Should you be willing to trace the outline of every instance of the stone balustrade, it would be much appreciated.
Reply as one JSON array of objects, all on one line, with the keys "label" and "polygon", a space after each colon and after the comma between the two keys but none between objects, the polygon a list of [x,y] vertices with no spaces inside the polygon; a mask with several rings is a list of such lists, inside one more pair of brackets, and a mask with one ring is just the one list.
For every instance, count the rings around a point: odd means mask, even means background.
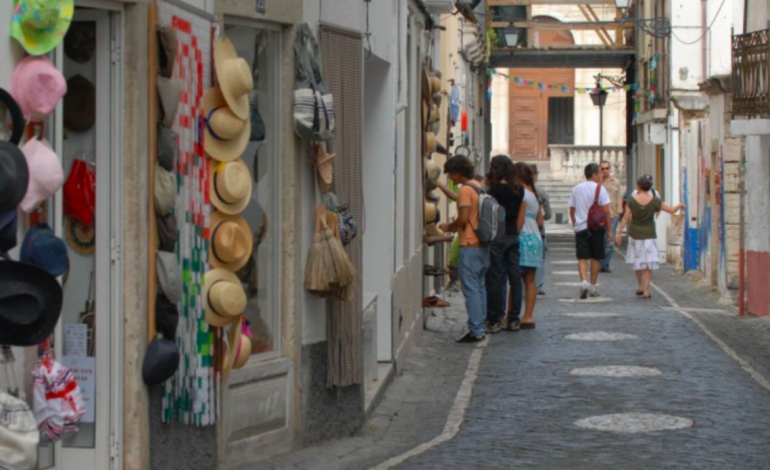
[{"label": "stone balustrade", "polygon": [[614,176],[621,181],[625,181],[626,159],[626,148],[622,146],[605,146],[601,151],[599,146],[573,145],[549,145],[551,174],[555,177],[570,181],[579,181],[584,179],[583,169],[589,163],[593,162],[598,163],[603,160],[609,161],[612,165]]}]

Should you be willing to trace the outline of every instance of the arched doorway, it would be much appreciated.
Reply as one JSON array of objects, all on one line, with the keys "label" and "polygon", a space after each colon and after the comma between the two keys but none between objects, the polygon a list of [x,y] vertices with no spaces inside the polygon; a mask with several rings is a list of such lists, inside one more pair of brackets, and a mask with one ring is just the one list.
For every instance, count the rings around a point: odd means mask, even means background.
[{"label": "arched doorway", "polygon": [[[544,160],[548,158],[548,143],[570,144],[574,138],[574,94],[575,73],[574,69],[534,68],[510,68],[509,72],[510,76],[535,82],[535,86],[519,85],[511,78],[509,96],[509,153],[514,160],[523,161]],[[534,33],[534,43],[540,47],[562,47],[575,44],[571,31],[541,30]],[[543,22],[561,22],[555,18],[548,16],[536,16],[533,20]],[[537,82],[555,86],[541,90],[537,87]],[[569,92],[562,92],[560,86],[569,86]]]}]

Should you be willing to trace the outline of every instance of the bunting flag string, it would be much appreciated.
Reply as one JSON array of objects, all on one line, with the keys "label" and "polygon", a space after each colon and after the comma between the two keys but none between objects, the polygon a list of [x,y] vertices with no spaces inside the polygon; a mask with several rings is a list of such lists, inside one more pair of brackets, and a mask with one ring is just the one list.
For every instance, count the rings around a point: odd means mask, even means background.
[{"label": "bunting flag string", "polygon": [[[543,83],[514,76],[500,72],[492,68],[487,68],[488,72],[494,76],[498,76],[510,81],[511,79],[516,84],[522,86],[527,86],[544,91],[546,90],[564,93],[569,93],[573,91],[571,87],[559,85],[555,85]],[[622,86],[602,87],[575,87],[574,91],[579,94],[592,94],[602,92],[608,92],[606,93],[625,91],[638,91],[637,84],[627,84]]]}]

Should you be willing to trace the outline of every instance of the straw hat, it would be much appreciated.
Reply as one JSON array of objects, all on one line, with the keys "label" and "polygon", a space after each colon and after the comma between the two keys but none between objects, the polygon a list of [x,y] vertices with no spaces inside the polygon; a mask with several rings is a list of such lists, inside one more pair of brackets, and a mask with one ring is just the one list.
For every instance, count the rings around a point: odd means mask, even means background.
[{"label": "straw hat", "polygon": [[430,94],[431,96],[440,93],[441,89],[441,80],[436,76],[431,73],[430,75],[429,73]]},{"label": "straw hat", "polygon": [[439,165],[434,162],[433,160],[425,159],[424,164],[424,185],[426,191],[431,191],[437,188],[438,182],[441,175],[442,171]]},{"label": "straw hat", "polygon": [[430,237],[440,237],[445,235],[442,231],[438,229],[437,225],[434,223],[432,223],[425,226],[425,236]]},{"label": "straw hat", "polygon": [[440,117],[439,113],[438,106],[434,104],[433,103],[430,107],[427,123],[432,124],[440,121]]},{"label": "straw hat", "polygon": [[243,319],[239,316],[238,321],[235,322],[228,333],[228,348],[225,354],[222,354],[222,369],[223,381],[227,381],[232,370],[237,370],[243,367],[247,363],[251,353],[251,339],[244,333],[243,324]]},{"label": "straw hat", "polygon": [[204,95],[203,104],[206,121],[205,131],[204,148],[207,154],[220,161],[231,161],[240,157],[248,145],[251,132],[251,120],[238,118],[231,107],[230,109],[221,88],[216,86],[207,90]]},{"label": "straw hat", "polygon": [[436,143],[435,134],[432,132],[425,132],[423,140],[423,155],[427,155],[433,153],[436,149]]},{"label": "straw hat", "polygon": [[205,321],[215,327],[221,327],[230,324],[239,318],[246,306],[247,298],[240,281],[234,273],[225,269],[215,268],[206,272],[204,276],[203,296],[205,303]]},{"label": "straw hat", "polygon": [[430,224],[434,224],[437,220],[437,207],[435,203],[429,202],[424,202],[424,221],[426,225]]},{"label": "straw hat", "polygon": [[210,164],[211,177],[210,198],[212,204],[219,210],[226,214],[233,215],[238,214],[244,210],[250,202],[252,189],[252,179],[248,168],[242,160],[239,159],[231,162],[217,162],[212,160]]},{"label": "straw hat", "polygon": [[421,87],[422,97],[424,102],[429,102],[431,97],[430,77],[427,70],[423,68],[421,78]]},{"label": "straw hat", "polygon": [[223,94],[228,105],[236,116],[243,120],[249,119],[249,94],[253,88],[253,79],[252,72],[247,62],[238,56],[234,46],[228,38],[219,38],[216,42],[214,48],[214,59],[217,78]]},{"label": "straw hat", "polygon": [[212,214],[210,228],[211,237],[209,261],[213,267],[226,269],[235,272],[245,265],[252,253],[253,245],[253,239],[248,222],[241,216],[228,215],[218,211]]}]

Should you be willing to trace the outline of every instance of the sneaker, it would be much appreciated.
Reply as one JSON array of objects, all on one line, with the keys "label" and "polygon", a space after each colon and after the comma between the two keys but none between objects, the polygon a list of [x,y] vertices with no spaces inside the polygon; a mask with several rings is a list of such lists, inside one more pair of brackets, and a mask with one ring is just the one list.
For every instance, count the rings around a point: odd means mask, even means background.
[{"label": "sneaker", "polygon": [[588,295],[593,298],[601,297],[596,287],[595,286],[591,286],[588,291]]},{"label": "sneaker", "polygon": [[458,343],[474,343],[482,341],[485,337],[486,336],[480,336],[480,337],[473,334],[472,332],[468,331],[456,339],[457,344]]},{"label": "sneaker", "polygon": [[612,273],[611,269],[607,267],[602,267],[600,270],[601,273]]},{"label": "sneaker", "polygon": [[519,331],[520,329],[520,325],[521,325],[520,321],[514,321],[504,326],[504,330],[513,332],[515,331]]},{"label": "sneaker", "polygon": [[500,321],[492,323],[490,322],[486,322],[486,328],[487,334],[494,334],[499,333],[502,329],[502,325]]},{"label": "sneaker", "polygon": [[588,294],[588,286],[584,284],[583,283],[580,287],[579,294],[579,299],[584,300],[587,298]]}]

